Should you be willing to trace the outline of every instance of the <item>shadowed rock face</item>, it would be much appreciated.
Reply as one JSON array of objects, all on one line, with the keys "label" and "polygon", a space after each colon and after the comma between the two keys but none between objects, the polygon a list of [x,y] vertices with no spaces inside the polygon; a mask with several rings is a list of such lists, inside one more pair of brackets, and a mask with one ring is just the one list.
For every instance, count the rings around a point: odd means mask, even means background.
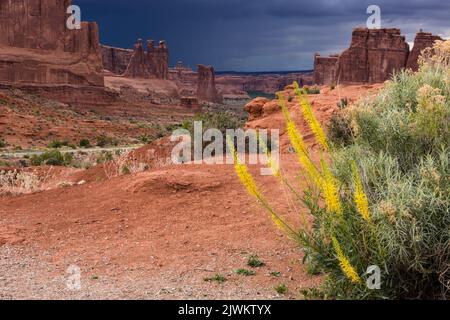
[{"label": "shadowed rock face", "polygon": [[112,47],[103,45],[100,45],[101,51],[102,56],[103,68],[115,74],[121,75],[125,72],[133,54],[133,50],[129,49],[125,49]]},{"label": "shadowed rock face", "polygon": [[382,29],[374,30],[358,28],[353,31],[351,46],[340,55],[338,62],[337,76],[340,83],[379,83],[388,80],[394,72],[403,69],[406,65],[409,53],[409,47],[399,29]]},{"label": "shadowed rock face", "polygon": [[96,23],[83,22],[80,30],[70,30],[66,28],[66,21],[69,16],[66,12],[67,7],[71,5],[71,0],[0,0],[0,83],[73,85],[104,86],[99,44],[98,27]]},{"label": "shadowed rock face", "polygon": [[134,46],[134,52],[129,63],[127,68],[124,74],[125,77],[132,78],[142,78],[147,79],[151,77],[150,69],[147,63],[147,59],[146,54],[143,47],[143,43],[140,38]]},{"label": "shadowed rock face", "polygon": [[198,65],[198,73],[197,92],[197,96],[199,100],[201,100],[216,103],[221,103],[223,100],[223,98],[218,92],[215,85],[215,72],[213,67],[211,66]]},{"label": "shadowed rock face", "polygon": [[168,79],[169,73],[169,51],[165,42],[160,40],[159,46],[155,47],[153,40],[147,40],[147,51],[145,50],[143,41],[139,38],[132,50],[111,47],[107,46],[101,46],[103,62],[103,68],[115,74],[124,76],[130,78],[155,79]]},{"label": "shadowed rock face", "polygon": [[414,46],[409,56],[407,64],[407,68],[414,70],[412,71],[417,71],[419,67],[418,62],[419,57],[421,53],[424,49],[432,47],[435,42],[439,40],[444,40],[440,37],[429,33],[424,32],[420,31],[422,32],[417,33],[414,44]]},{"label": "shadowed rock face", "polygon": [[314,83],[322,85],[329,85],[335,83],[337,66],[339,55],[334,55],[326,57],[321,57],[320,54],[316,54],[314,61]]}]

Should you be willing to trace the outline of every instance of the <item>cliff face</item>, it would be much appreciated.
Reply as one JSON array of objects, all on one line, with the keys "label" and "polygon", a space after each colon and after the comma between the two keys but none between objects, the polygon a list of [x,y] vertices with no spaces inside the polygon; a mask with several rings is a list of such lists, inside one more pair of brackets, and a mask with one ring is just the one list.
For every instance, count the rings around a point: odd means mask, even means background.
[{"label": "cliff face", "polygon": [[414,43],[414,46],[409,56],[407,64],[407,68],[414,70],[412,71],[417,71],[419,67],[418,64],[418,59],[420,56],[421,52],[425,49],[433,46],[434,42],[440,40],[444,40],[440,37],[430,33],[422,32],[417,33]]},{"label": "cliff face", "polygon": [[169,51],[165,41],[160,41],[159,46],[155,46],[153,40],[147,40],[147,51],[142,40],[138,39],[133,50],[109,47],[110,46],[101,46],[103,63],[103,68],[115,74],[131,78],[154,79],[168,79],[169,71]]},{"label": "cliff face", "polygon": [[334,55],[326,57],[319,56],[321,55],[316,53],[314,61],[314,83],[322,85],[329,85],[335,82],[336,76],[336,72],[339,55]]},{"label": "cliff face", "polygon": [[379,83],[388,80],[394,72],[403,69],[406,65],[409,53],[409,47],[399,29],[382,29],[374,30],[358,28],[353,31],[351,46],[340,55],[337,66],[337,76],[340,83]]},{"label": "cliff face", "polygon": [[133,54],[133,50],[129,49],[125,49],[112,47],[103,45],[100,45],[103,64],[103,68],[115,74],[122,74],[125,72]]},{"label": "cliff face", "polygon": [[199,100],[217,103],[222,103],[223,98],[218,92],[215,85],[215,73],[214,68],[210,66],[198,65],[198,73],[197,92],[197,96]]},{"label": "cliff face", "polygon": [[421,53],[424,49],[432,46],[436,40],[442,40],[441,38],[430,33],[420,32],[417,34],[413,50],[409,53],[409,47],[399,29],[382,29],[372,30],[361,28],[353,30],[351,46],[346,50],[342,54],[328,57],[322,57],[317,53],[315,57],[314,83],[321,85],[327,85],[333,82],[346,84],[351,83],[380,83],[389,79],[393,73],[402,69],[409,68],[416,72],[418,68],[418,59]]},{"label": "cliff face", "polygon": [[99,44],[98,27],[96,23],[83,22],[80,30],[70,30],[66,28],[66,21],[69,16],[66,12],[67,7],[71,5],[71,0],[1,0],[0,5],[0,82],[8,84],[44,84],[104,86]]}]

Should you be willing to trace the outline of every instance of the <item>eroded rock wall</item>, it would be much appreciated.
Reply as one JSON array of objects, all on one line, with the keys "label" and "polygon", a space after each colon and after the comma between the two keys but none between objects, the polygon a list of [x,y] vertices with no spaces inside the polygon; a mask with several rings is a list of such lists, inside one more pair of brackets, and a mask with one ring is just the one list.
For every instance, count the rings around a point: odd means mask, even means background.
[{"label": "eroded rock wall", "polygon": [[121,75],[125,72],[133,54],[133,50],[129,49],[125,49],[112,47],[103,45],[101,45],[101,52],[102,56],[103,68],[115,74]]},{"label": "eroded rock wall", "polygon": [[160,41],[158,46],[155,46],[153,40],[148,40],[145,47],[142,40],[138,39],[134,46],[133,50],[119,48],[115,48],[107,46],[102,46],[103,68],[117,75],[122,75],[130,78],[153,79],[168,79],[169,75],[169,50],[165,41]]},{"label": "eroded rock wall", "polygon": [[316,54],[314,58],[314,83],[320,85],[329,85],[336,82],[336,72],[339,55],[333,55],[325,57],[320,56],[320,54]]},{"label": "eroded rock wall", "polygon": [[67,7],[71,5],[71,0],[0,0],[0,82],[12,84],[39,84],[100,86],[104,85],[99,43],[98,26],[93,22],[83,22],[80,30],[69,30],[66,26],[66,21],[69,16],[66,12]]},{"label": "eroded rock wall", "polygon": [[409,56],[407,64],[407,68],[414,70],[412,71],[417,71],[419,67],[418,62],[421,52],[425,49],[433,46],[435,42],[439,40],[443,40],[442,38],[431,33],[424,32],[420,31],[415,37],[414,46]]},{"label": "eroded rock wall", "polygon": [[379,83],[388,80],[394,72],[403,69],[406,65],[409,53],[409,47],[404,36],[402,36],[399,29],[374,29],[356,28],[353,32],[351,46],[341,54],[338,60],[337,76],[340,83]]},{"label": "eroded rock wall", "polygon": [[222,103],[223,99],[222,95],[217,91],[215,83],[215,72],[213,67],[211,66],[198,65],[198,69],[197,94],[198,99],[201,100],[216,103]]}]

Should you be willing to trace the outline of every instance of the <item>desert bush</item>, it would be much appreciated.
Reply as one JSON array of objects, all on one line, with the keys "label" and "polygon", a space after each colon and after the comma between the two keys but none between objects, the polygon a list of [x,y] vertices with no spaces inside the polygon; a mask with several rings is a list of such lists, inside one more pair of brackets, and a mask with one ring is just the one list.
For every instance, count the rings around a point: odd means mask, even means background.
[{"label": "desert bush", "polygon": [[69,146],[69,142],[66,140],[65,141],[53,140],[53,141],[49,143],[47,147],[53,149],[60,149],[60,148]]},{"label": "desert bush", "polygon": [[125,175],[137,173],[145,171],[149,169],[149,165],[145,163],[137,162],[133,157],[133,151],[129,151],[131,152],[126,152],[116,157],[111,160],[104,163],[103,166],[106,177],[109,179],[122,175]]},{"label": "desert bush", "polygon": [[6,142],[2,139],[0,139],[0,148],[5,148],[7,146]]},{"label": "desert bush", "polygon": [[190,131],[193,136],[194,128],[194,122],[202,122],[203,131],[213,128],[214,129],[219,129],[223,133],[225,133],[227,129],[235,129],[242,128],[245,122],[239,117],[235,114],[231,112],[223,111],[217,112],[210,112],[198,114],[191,120],[186,121],[182,124],[182,128]]},{"label": "desert bush", "polygon": [[139,142],[144,143],[142,144],[147,144],[151,142],[152,138],[147,135],[143,134],[144,135],[140,135],[138,138]]},{"label": "desert bush", "polygon": [[338,101],[337,105],[339,109],[344,109],[348,107],[348,98],[344,97],[345,98],[341,98],[339,102]]},{"label": "desert bush", "polygon": [[91,146],[91,144],[89,140],[87,139],[82,139],[81,141],[80,139],[79,145],[80,147],[85,148],[90,148]]},{"label": "desert bush", "polygon": [[[312,111],[305,95],[300,89],[296,90],[303,114],[323,149],[329,153],[329,159],[323,159],[319,164],[312,162],[301,135],[287,110],[283,95],[278,96],[287,124],[287,131],[293,147],[297,153],[307,185],[300,193],[290,184],[279,168],[271,167],[276,177],[299,197],[307,211],[313,218],[312,224],[307,223],[306,215],[301,214],[301,230],[294,229],[268,203],[244,165],[240,164],[236,154],[236,171],[249,192],[268,210],[275,223],[301,246],[308,269],[311,273],[327,275],[321,288],[308,291],[308,297],[342,299],[449,299],[450,279],[450,235],[448,228],[450,221],[450,75],[450,41],[436,43],[433,55],[425,53],[418,73],[404,71],[394,76],[376,97],[364,100],[349,112],[353,133],[350,143],[346,145],[334,145],[323,139],[323,132],[311,115]],[[379,266],[381,273],[381,284],[377,290],[369,286],[370,275],[367,271],[369,266]]]},{"label": "desert bush", "polygon": [[51,151],[47,151],[40,155],[33,155],[30,160],[31,165],[36,166],[44,165],[57,166],[68,166],[72,163],[73,157],[74,156],[70,153],[64,153],[64,154],[57,150],[53,150]]},{"label": "desert bush", "polygon": [[41,180],[37,174],[30,172],[19,172],[16,170],[11,171],[1,170],[0,173],[0,194],[11,194],[15,195],[35,192],[40,188]]},{"label": "desert bush", "polygon": [[116,146],[118,145],[118,141],[114,138],[109,136],[103,135],[101,135],[96,138],[97,142],[97,146],[102,148],[110,146]]},{"label": "desert bush", "polygon": [[349,145],[352,141],[354,135],[351,122],[349,115],[343,112],[338,112],[333,114],[330,120],[328,127],[328,137],[331,142],[336,145],[341,146]]},{"label": "desert bush", "polygon": [[313,87],[309,87],[305,86],[303,89],[306,94],[314,95],[316,94],[320,94],[321,92],[320,87],[315,86]]}]

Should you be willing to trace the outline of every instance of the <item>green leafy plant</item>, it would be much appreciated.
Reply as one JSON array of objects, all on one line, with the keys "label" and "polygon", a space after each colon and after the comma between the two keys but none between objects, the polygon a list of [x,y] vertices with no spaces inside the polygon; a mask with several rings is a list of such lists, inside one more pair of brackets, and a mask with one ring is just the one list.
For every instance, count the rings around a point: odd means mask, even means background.
[{"label": "green leafy plant", "polygon": [[87,139],[82,139],[81,141],[80,139],[79,145],[80,147],[85,148],[90,148],[91,146],[91,144],[89,140]]},{"label": "green leafy plant", "polygon": [[251,270],[245,269],[237,269],[236,272],[236,274],[244,276],[252,276],[256,275],[256,272]]},{"label": "green leafy plant", "polygon": [[36,166],[44,165],[57,166],[69,166],[71,163],[73,159],[73,155],[70,153],[64,153],[64,154],[57,150],[51,150],[53,151],[48,151],[40,155],[33,155],[30,160],[31,165]]},{"label": "green leafy plant", "polygon": [[208,277],[204,278],[204,281],[207,282],[212,282],[223,283],[227,281],[226,277],[220,274],[217,274],[212,277]]},{"label": "green leafy plant", "polygon": [[[309,223],[305,214],[301,214],[301,229],[296,230],[279,214],[270,205],[245,166],[240,163],[235,152],[236,172],[249,193],[266,209],[277,226],[301,245],[308,271],[327,275],[321,287],[307,293],[319,297],[342,299],[448,299],[450,279],[450,234],[448,230],[450,219],[450,69],[450,41],[436,43],[432,49],[424,51],[419,72],[403,71],[395,75],[376,96],[371,96],[361,101],[347,113],[353,131],[344,144],[331,143],[326,139],[303,90],[295,86],[303,116],[328,157],[318,162],[314,162],[288,109],[283,94],[279,93],[279,100],[287,125],[287,132],[307,183],[302,190],[296,190],[276,167],[272,169],[277,179],[291,190],[295,199],[300,199],[313,221]],[[369,284],[371,266],[378,266],[382,283],[376,291]]]},{"label": "green leafy plant", "polygon": [[264,266],[264,261],[263,263],[257,255],[251,255],[248,260],[247,263],[248,266],[254,268],[256,268]]},{"label": "green leafy plant", "polygon": [[54,140],[48,144],[48,148],[54,149],[58,149],[60,148],[69,146],[69,142],[65,140],[65,141]]},{"label": "green leafy plant", "polygon": [[288,289],[286,285],[287,284],[282,283],[274,287],[275,291],[279,294],[283,295],[287,293]]},{"label": "green leafy plant", "polygon": [[118,145],[118,141],[114,138],[109,136],[103,135],[101,135],[96,138],[97,142],[97,146],[102,148],[110,146],[116,146]]}]

